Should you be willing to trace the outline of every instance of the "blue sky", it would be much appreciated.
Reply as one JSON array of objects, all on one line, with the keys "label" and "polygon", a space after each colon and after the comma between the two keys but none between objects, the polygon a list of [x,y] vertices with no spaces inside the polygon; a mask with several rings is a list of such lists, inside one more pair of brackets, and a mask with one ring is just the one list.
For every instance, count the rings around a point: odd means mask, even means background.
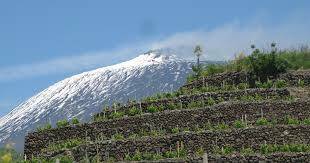
[{"label": "blue sky", "polygon": [[275,41],[283,48],[310,43],[310,24],[309,20],[310,12],[310,2],[306,0],[293,1],[285,0],[262,0],[258,1],[238,0],[231,1],[185,0],[158,0],[154,1],[138,0],[123,1],[125,0],[94,0],[90,1],[78,0],[56,0],[52,1],[46,0],[8,1],[0,0],[0,117],[7,113],[20,103],[58,81],[70,76],[81,72],[116,63],[132,58],[143,52],[153,48],[161,48],[170,47],[174,48],[187,47],[183,55],[190,54],[189,48],[196,44],[202,44],[208,53],[205,58],[211,60],[225,60],[230,58],[237,52],[246,51],[250,44],[254,43],[263,47],[270,42]]}]

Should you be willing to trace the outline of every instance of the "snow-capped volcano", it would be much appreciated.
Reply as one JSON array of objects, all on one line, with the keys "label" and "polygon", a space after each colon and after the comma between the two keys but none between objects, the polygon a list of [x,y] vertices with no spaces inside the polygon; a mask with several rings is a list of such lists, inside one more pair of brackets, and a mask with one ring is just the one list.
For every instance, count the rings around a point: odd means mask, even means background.
[{"label": "snow-capped volcano", "polygon": [[187,76],[191,71],[192,62],[183,60],[178,58],[174,55],[170,54],[164,54],[159,51],[150,51],[131,60],[111,66],[101,68],[70,77],[55,84],[44,90],[18,106],[5,116],[0,119],[0,141],[2,145],[10,141],[14,142],[18,150],[22,150],[24,142],[24,136],[29,132],[35,130],[37,126],[50,122],[54,125],[58,120],[69,119],[76,117],[83,121],[88,121],[94,113],[100,112],[104,104],[109,105],[115,101],[120,102],[125,102],[129,99],[137,99],[154,94],[158,92],[166,92],[174,90],[180,87],[185,81]]}]

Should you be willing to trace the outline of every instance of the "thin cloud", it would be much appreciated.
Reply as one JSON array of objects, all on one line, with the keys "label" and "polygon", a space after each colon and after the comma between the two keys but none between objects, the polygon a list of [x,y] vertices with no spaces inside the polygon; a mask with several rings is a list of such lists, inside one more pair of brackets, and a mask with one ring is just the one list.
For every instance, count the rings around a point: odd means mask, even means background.
[{"label": "thin cloud", "polygon": [[8,81],[60,73],[74,73],[102,66],[108,65],[129,59],[151,49],[157,49],[168,48],[173,50],[181,57],[189,59],[193,59],[192,48],[199,43],[204,48],[204,59],[209,60],[227,60],[232,58],[237,53],[243,52],[248,53],[250,49],[250,45],[254,44],[260,47],[266,47],[270,42],[277,42],[280,48],[289,48],[293,46],[298,46],[302,44],[310,45],[310,31],[308,30],[310,27],[309,23],[301,20],[291,18],[292,21],[275,26],[261,25],[257,22],[244,25],[237,22],[235,22],[212,29],[202,29],[193,31],[177,33],[168,37],[158,39],[144,43],[139,43],[121,48],[117,50],[106,52],[89,53],[71,57],[58,58],[53,60],[45,61],[37,63],[0,68],[0,82],[6,82]]},{"label": "thin cloud", "polygon": [[134,54],[140,53],[139,49],[128,47],[126,48],[121,48],[117,50],[106,52],[102,52],[88,53],[70,57],[63,57],[37,63],[27,64],[14,66],[10,67],[0,68],[0,81],[6,81],[15,80],[40,76],[61,73],[75,72],[79,71],[88,70],[92,68],[95,68],[99,66],[104,66],[115,63],[125,60],[134,56]]},{"label": "thin cloud", "polygon": [[309,32],[310,24],[284,24],[277,26],[270,27],[253,25],[243,26],[237,23],[227,25],[211,30],[201,30],[190,32],[179,33],[167,38],[162,40],[163,41],[153,43],[152,47],[156,49],[159,48],[169,48],[176,49],[179,55],[187,58],[191,58],[192,50],[195,45],[201,45],[205,51],[204,54],[204,59],[211,60],[227,60],[232,58],[235,54],[240,52],[249,53],[251,44],[254,44],[261,48],[266,48],[272,42],[276,42],[281,49],[288,48],[297,47],[304,44],[309,45],[310,43],[310,30]]}]

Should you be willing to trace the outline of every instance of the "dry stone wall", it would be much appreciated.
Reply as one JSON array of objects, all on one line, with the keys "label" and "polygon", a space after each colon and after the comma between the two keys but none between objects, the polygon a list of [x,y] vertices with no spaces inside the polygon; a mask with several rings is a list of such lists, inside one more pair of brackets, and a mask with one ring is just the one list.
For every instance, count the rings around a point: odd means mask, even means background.
[{"label": "dry stone wall", "polygon": [[284,80],[290,84],[291,85],[296,85],[301,81],[305,82],[304,83],[304,85],[310,85],[310,71],[308,70],[304,70],[306,71],[293,71],[288,73],[282,74],[281,74],[279,78]]},{"label": "dry stone wall", "polygon": [[78,161],[82,160],[86,156],[91,157],[99,155],[103,161],[110,157],[114,157],[119,159],[124,158],[126,154],[133,154],[137,151],[148,152],[164,152],[177,149],[177,143],[182,142],[186,151],[188,152],[189,156],[194,156],[198,149],[203,148],[208,153],[213,153],[213,148],[216,146],[229,146],[235,149],[240,149],[248,147],[251,147],[255,150],[259,150],[261,145],[265,143],[270,144],[275,144],[299,143],[310,144],[310,126],[265,126],[263,127],[247,128],[221,132],[217,131],[209,131],[197,133],[182,133],[177,135],[173,135],[149,139],[150,138],[133,140],[127,140],[111,142],[106,142],[84,145],[74,148],[71,152],[74,160]]},{"label": "dry stone wall", "polygon": [[[212,163],[225,162],[231,163],[236,162],[250,162],[254,163],[265,162],[270,162],[289,163],[293,163],[310,162],[310,153],[274,153],[276,154],[264,155],[260,155],[258,154],[254,155],[240,156],[242,155],[222,156],[218,156],[212,155],[208,156],[208,162]],[[166,159],[155,161],[151,161],[155,163],[201,163],[203,162],[202,158],[194,158],[190,159]],[[140,161],[137,163],[151,163],[148,161]]]},{"label": "dry stone wall", "polygon": [[281,97],[290,95],[290,92],[286,89],[247,89],[245,90],[234,91],[220,92],[218,93],[214,92],[210,92],[199,94],[187,95],[183,95],[179,97],[175,98],[167,99],[163,99],[155,101],[137,103],[125,105],[115,109],[110,108],[110,109],[100,113],[99,113],[93,116],[95,117],[102,116],[108,116],[116,111],[128,112],[130,109],[134,107],[139,109],[146,110],[149,106],[153,105],[157,107],[159,107],[168,108],[170,103],[177,104],[181,104],[180,106],[186,107],[189,103],[196,101],[206,101],[211,98],[214,100],[220,100],[229,101],[236,98],[239,98],[246,95],[251,96],[259,95],[263,97],[270,97],[279,96]]},{"label": "dry stone wall", "polygon": [[293,163],[310,162],[310,153],[278,153],[274,154],[266,156],[261,155],[243,156],[230,156],[224,157],[226,156],[218,157],[214,156],[209,158],[209,162],[213,163],[218,162],[258,162],[256,163],[263,162],[270,162],[289,163]]},{"label": "dry stone wall", "polygon": [[67,139],[78,138],[95,140],[103,136],[109,138],[116,133],[120,133],[128,137],[130,134],[140,132],[142,128],[146,131],[154,129],[162,129],[169,130],[175,127],[187,127],[192,128],[198,126],[202,126],[209,122],[216,124],[217,123],[225,122],[230,124],[247,114],[247,121],[254,121],[263,116],[268,119],[278,118],[279,119],[289,116],[300,119],[309,118],[310,116],[310,101],[298,101],[300,100],[292,102],[279,101],[277,102],[268,101],[260,102],[241,102],[227,103],[199,109],[166,111],[153,114],[148,113],[141,116],[130,117],[105,121],[62,128],[49,130],[44,132],[36,132],[28,134],[25,139],[25,148],[24,152],[28,157],[40,155],[41,149],[48,146],[49,143]]},{"label": "dry stone wall", "polygon": [[[252,82],[251,81],[250,75],[245,72],[229,72],[227,73],[222,73],[213,75],[209,77],[205,77],[201,78],[200,79],[187,84],[180,88],[185,88],[190,89],[197,88],[209,85],[216,86],[220,86],[224,84],[230,84],[228,85],[236,84]],[[295,85],[294,86],[298,85],[298,84],[301,79],[303,81],[305,85],[310,85],[310,71],[308,70],[306,71],[291,71],[280,75],[278,79],[284,80],[291,85]]]},{"label": "dry stone wall", "polygon": [[243,72],[226,72],[228,73],[223,73],[217,74],[207,77],[203,77],[199,79],[187,84],[180,88],[186,88],[190,89],[200,87],[211,85],[212,86],[221,86],[225,83],[230,85],[242,83],[247,83],[248,80],[249,82],[249,76],[247,73]]}]

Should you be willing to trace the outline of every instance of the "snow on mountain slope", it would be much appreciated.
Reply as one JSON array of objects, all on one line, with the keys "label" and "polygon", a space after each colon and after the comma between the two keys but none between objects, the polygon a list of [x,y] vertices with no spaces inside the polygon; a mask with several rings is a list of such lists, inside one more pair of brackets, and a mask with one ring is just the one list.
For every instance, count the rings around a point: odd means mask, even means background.
[{"label": "snow on mountain slope", "polygon": [[92,114],[100,112],[104,104],[110,104],[114,101],[126,102],[129,99],[137,99],[154,94],[158,92],[166,92],[174,90],[184,84],[186,77],[191,71],[192,62],[179,59],[174,55],[163,53],[159,51],[153,51],[139,56],[129,61],[87,72],[68,78],[53,85],[31,98],[17,107],[8,114],[0,119],[0,141],[2,145],[10,141],[14,142],[17,149],[22,151],[24,142],[24,136],[29,132],[34,130],[38,125],[50,122],[54,125],[58,120],[67,119],[71,119],[77,116],[81,121],[86,121],[90,120]]}]

